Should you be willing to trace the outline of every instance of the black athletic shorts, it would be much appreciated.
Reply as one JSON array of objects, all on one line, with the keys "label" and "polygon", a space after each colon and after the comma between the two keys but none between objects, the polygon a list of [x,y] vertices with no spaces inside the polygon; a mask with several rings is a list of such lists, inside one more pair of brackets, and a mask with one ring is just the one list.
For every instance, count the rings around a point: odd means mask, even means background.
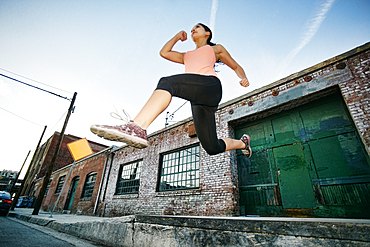
[{"label": "black athletic shorts", "polygon": [[191,102],[191,106],[194,124],[197,135],[203,147],[209,155],[213,155],[224,152],[226,148],[226,143],[222,140],[217,138],[215,115],[217,108],[222,96],[222,88],[220,80],[214,76],[209,76],[194,74],[180,74],[161,78],[156,89],[165,90],[169,92],[173,96],[185,99]]}]

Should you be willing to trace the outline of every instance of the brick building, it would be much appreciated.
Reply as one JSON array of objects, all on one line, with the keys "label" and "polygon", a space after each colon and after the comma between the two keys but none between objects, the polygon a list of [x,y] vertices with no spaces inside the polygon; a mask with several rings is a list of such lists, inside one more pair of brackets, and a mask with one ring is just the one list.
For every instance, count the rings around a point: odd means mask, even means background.
[{"label": "brick building", "polygon": [[[44,144],[40,146],[38,150],[35,153],[32,162],[29,166],[28,171],[28,175],[24,182],[23,190],[20,195],[34,196],[38,196],[35,193],[38,188],[34,186],[37,180],[42,180],[47,170],[50,163],[56,147],[60,134],[59,132],[55,132]],[[64,135],[55,163],[53,167],[53,173],[61,168],[73,163],[73,159],[71,155],[68,150],[67,144],[74,141],[81,139],[81,138],[76,136],[70,135]],[[94,153],[98,152],[108,147],[107,146],[97,143],[90,141],[88,141]],[[42,188],[39,185],[38,189]]]},{"label": "brick building", "polygon": [[[240,138],[244,132],[250,135],[253,154],[250,159],[245,158],[238,150],[210,156],[203,150],[193,130],[192,117],[151,134],[148,138],[150,145],[147,149],[137,149],[127,146],[107,149],[76,164],[76,168],[83,172],[76,172],[67,183],[64,194],[58,205],[59,210],[66,208],[68,195],[75,194],[71,211],[104,216],[116,216],[137,214],[172,215],[236,216],[241,215],[370,218],[369,208],[370,204],[370,82],[370,42],[362,46],[220,105],[216,113],[218,137],[231,137]],[[54,172],[51,187],[55,191],[57,178],[68,172],[66,168]],[[87,187],[94,189],[90,201],[83,199],[87,181],[91,182]],[[73,179],[78,176],[83,179],[75,187]],[[91,179],[91,172],[97,172],[96,178]]]},{"label": "brick building", "polygon": [[[76,162],[72,170],[71,171],[72,164],[66,166],[54,172],[51,179],[50,185],[45,195],[42,206],[43,210],[48,211],[52,210],[60,194],[60,199],[55,211],[60,212],[64,211],[74,214],[79,214],[94,215],[97,207],[96,203],[96,198],[99,197],[102,192],[101,187],[102,177],[109,160],[110,152],[113,147],[103,150],[90,156],[89,157]],[[42,184],[42,178],[37,181],[37,189],[36,194],[38,194]],[[67,177],[66,186],[62,191],[63,184],[64,184]],[[68,174],[71,169],[70,177]]]}]

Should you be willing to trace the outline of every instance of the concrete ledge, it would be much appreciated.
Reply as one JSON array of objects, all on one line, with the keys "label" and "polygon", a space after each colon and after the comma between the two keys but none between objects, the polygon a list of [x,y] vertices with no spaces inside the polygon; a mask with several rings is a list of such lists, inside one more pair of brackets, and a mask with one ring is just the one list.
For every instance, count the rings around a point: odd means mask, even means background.
[{"label": "concrete ledge", "polygon": [[346,240],[342,240],[322,238],[291,236],[287,236],[275,234],[260,234],[243,232],[229,231],[207,230],[199,228],[179,227],[158,225],[141,223],[135,223],[134,246],[166,247],[167,246],[219,246],[241,247],[250,246],[319,246],[323,247],[342,246],[369,246],[368,242]]},{"label": "concrete ledge", "polygon": [[46,216],[23,215],[9,212],[8,216],[50,228],[54,230],[92,241],[107,246],[148,246],[153,247],[182,246],[291,246],[370,246],[370,220],[299,218],[248,217],[212,217],[168,216],[152,216],[142,215],[111,218],[89,217],[76,215],[73,220],[64,215],[59,215],[51,220]]},{"label": "concrete ledge", "polygon": [[68,223],[51,222],[47,227],[51,228],[58,231],[78,237],[99,243],[104,245],[111,246],[133,246],[133,236],[134,232],[133,230],[134,216],[127,216],[125,217],[120,217],[113,220],[111,219],[106,219],[102,218],[95,221]]},{"label": "concrete ledge", "polygon": [[264,234],[270,234],[292,236],[338,239],[339,240],[350,240],[370,242],[370,220],[358,220],[336,219],[301,218],[287,218],[253,217],[193,217],[171,216],[153,216],[137,215],[135,223],[141,223],[191,228],[197,228],[202,229],[223,231],[242,232]]}]

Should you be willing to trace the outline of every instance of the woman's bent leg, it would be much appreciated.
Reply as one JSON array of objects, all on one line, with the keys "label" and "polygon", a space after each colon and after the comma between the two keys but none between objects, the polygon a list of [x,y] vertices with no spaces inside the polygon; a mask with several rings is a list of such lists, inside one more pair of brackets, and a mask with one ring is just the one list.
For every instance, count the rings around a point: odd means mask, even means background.
[{"label": "woman's bent leg", "polygon": [[215,116],[214,114],[217,107],[210,107],[203,105],[199,105],[192,103],[192,107],[193,119],[195,128],[198,138],[201,143],[203,147],[209,155],[214,155],[220,153],[225,152],[226,148],[226,143],[222,139],[218,139],[216,129]]},{"label": "woman's bent leg", "polygon": [[226,146],[226,150],[224,151],[228,151],[236,149],[243,149],[247,146],[246,145],[243,141],[234,139],[226,138],[220,138],[225,142]]},{"label": "woman's bent leg", "polygon": [[170,103],[172,98],[171,94],[168,91],[164,90],[158,89],[154,91],[152,95],[144,106],[139,113],[134,119],[133,121],[145,130],[147,129],[150,124],[154,121],[156,117],[166,109]]}]

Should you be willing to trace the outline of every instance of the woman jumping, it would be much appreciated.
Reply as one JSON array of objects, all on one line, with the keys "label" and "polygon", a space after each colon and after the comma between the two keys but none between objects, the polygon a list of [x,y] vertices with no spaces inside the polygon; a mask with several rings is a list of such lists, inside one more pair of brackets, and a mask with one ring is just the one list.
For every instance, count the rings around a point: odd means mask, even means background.
[{"label": "woman jumping", "polygon": [[241,86],[245,87],[249,86],[249,82],[242,67],[234,60],[223,46],[211,42],[212,32],[206,25],[199,23],[192,28],[191,33],[192,39],[196,45],[195,50],[182,53],[172,50],[174,46],[179,40],[183,41],[187,40],[187,34],[184,30],[178,33],[164,45],[160,52],[162,57],[173,62],[185,65],[185,74],[175,75],[161,78],[154,92],[137,116],[132,120],[126,124],[117,126],[97,125],[91,126],[91,131],[99,136],[109,140],[123,142],[138,148],[144,148],[148,146],[146,130],[156,117],[166,109],[170,103],[173,96],[181,98],[190,101],[195,129],[199,140],[203,147],[210,156],[234,149],[241,149],[246,157],[251,157],[252,151],[250,145],[250,137],[244,134],[240,140],[225,138],[218,139],[216,130],[215,113],[222,96],[222,90],[221,83],[214,69],[215,61],[220,61],[235,71],[240,80]]}]

